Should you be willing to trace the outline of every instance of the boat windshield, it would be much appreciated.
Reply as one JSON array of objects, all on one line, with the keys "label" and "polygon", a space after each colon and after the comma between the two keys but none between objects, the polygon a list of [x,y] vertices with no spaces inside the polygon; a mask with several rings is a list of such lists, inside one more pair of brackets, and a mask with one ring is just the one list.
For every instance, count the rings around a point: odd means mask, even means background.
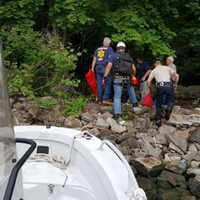
[{"label": "boat windshield", "polygon": [[2,61],[1,50],[0,52],[0,184],[3,179],[6,175],[7,177],[10,172],[11,168],[11,160],[15,157],[16,153],[16,149],[14,137],[14,133],[12,124],[11,115],[7,90],[7,87],[5,75],[5,70],[3,66]]}]

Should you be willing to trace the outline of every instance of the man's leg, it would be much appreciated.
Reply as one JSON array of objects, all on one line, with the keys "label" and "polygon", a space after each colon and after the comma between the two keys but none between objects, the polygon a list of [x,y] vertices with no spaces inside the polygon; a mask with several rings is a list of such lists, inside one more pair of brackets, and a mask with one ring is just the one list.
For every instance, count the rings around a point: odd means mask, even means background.
[{"label": "man's leg", "polygon": [[167,120],[169,120],[171,113],[173,109],[175,99],[173,98],[175,98],[174,93],[174,88],[172,87],[170,87],[166,89],[166,94],[167,92],[166,99],[166,104],[167,106],[165,118]]},{"label": "man's leg", "polygon": [[103,98],[102,99],[103,87],[102,83],[103,81],[103,74],[99,73],[97,73],[96,76],[97,87],[98,95],[98,101],[102,102]]},{"label": "man's leg", "polygon": [[105,88],[103,97],[103,101],[104,99],[105,101],[110,99],[111,90],[112,82],[112,77],[109,75],[107,78],[106,82],[105,83]]},{"label": "man's leg", "polygon": [[158,89],[157,87],[156,98],[156,124],[159,128],[161,125],[161,121],[162,115],[161,117],[162,109],[162,99],[163,101],[162,89],[160,86]]},{"label": "man's leg", "polygon": [[122,91],[122,83],[118,82],[119,81],[114,81],[114,105],[113,103],[114,116],[119,115],[119,117],[122,113],[121,99]]},{"label": "man's leg", "polygon": [[134,87],[130,84],[130,83],[129,81],[127,85],[128,89],[128,92],[131,103],[133,106],[133,107],[137,105],[138,101],[137,102],[137,97],[136,96]]}]

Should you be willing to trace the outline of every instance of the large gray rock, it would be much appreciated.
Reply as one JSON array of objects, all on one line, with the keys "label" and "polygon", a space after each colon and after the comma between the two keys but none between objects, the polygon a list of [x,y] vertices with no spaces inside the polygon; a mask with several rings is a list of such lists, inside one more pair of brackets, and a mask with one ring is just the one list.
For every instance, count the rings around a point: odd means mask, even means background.
[{"label": "large gray rock", "polygon": [[195,176],[197,177],[191,178],[189,180],[189,187],[192,194],[200,198],[200,176]]},{"label": "large gray rock", "polygon": [[187,169],[187,174],[192,176],[196,175],[194,176],[200,176],[200,168],[191,168]]},{"label": "large gray rock", "polygon": [[159,128],[159,133],[160,134],[156,135],[156,142],[160,144],[165,144],[163,145],[167,144],[167,141],[166,136],[170,134],[171,135],[175,133],[176,129],[177,128],[171,127],[173,126],[164,125]]},{"label": "large gray rock", "polygon": [[143,150],[146,154],[146,155],[155,157],[159,158],[162,152],[163,151],[159,148],[156,148],[151,145],[149,141],[148,143],[148,140],[145,140],[143,146]]},{"label": "large gray rock", "polygon": [[195,142],[200,144],[200,128],[198,128],[194,130],[191,135],[190,140],[191,142]]},{"label": "large gray rock", "polygon": [[95,118],[94,114],[87,112],[82,114],[81,115],[81,120],[82,120],[88,123],[92,122],[96,119]]},{"label": "large gray rock", "polygon": [[193,168],[199,168],[200,166],[200,161],[191,161],[190,167]]},{"label": "large gray rock", "polygon": [[171,116],[169,122],[168,120],[168,124],[174,125],[178,127],[184,127],[199,126],[200,124],[200,115],[198,114],[185,115],[181,114],[174,114],[174,112]]},{"label": "large gray rock", "polygon": [[182,155],[184,155],[184,152],[182,150],[172,143],[171,144],[170,142],[169,147],[170,152],[174,152],[174,151],[179,154]]},{"label": "large gray rock", "polygon": [[153,157],[146,157],[144,158],[138,158],[134,159],[133,164],[136,169],[140,174],[145,175],[156,176],[163,170],[164,166],[161,160],[157,158]]},{"label": "large gray rock", "polygon": [[186,120],[186,116],[185,118],[182,114],[174,114],[174,112],[171,116],[169,122],[168,120],[168,124],[173,125],[177,127],[190,127],[194,124],[190,121],[188,121],[188,117]]},{"label": "large gray rock", "polygon": [[166,135],[166,137],[169,143],[171,142],[172,143],[182,150],[184,152],[188,151],[187,150],[187,146],[188,144],[187,141],[187,137],[189,136],[184,136],[186,135],[179,133],[181,132],[178,132],[174,134],[170,134]]},{"label": "large gray rock", "polygon": [[105,129],[110,127],[110,126],[102,117],[98,117],[98,118],[96,122],[96,126],[97,128],[101,128]]},{"label": "large gray rock", "polygon": [[182,174],[186,171],[187,167],[187,162],[184,160],[175,160],[177,161],[166,162],[165,165],[165,169],[166,169],[177,174]]},{"label": "large gray rock", "polygon": [[77,119],[73,117],[69,117],[65,119],[64,122],[64,126],[68,128],[80,128],[82,125],[79,119]]},{"label": "large gray rock", "polygon": [[169,152],[165,154],[164,157],[164,162],[168,162],[179,161],[181,160],[181,156],[176,154],[177,153],[169,153]]},{"label": "large gray rock", "polygon": [[187,154],[182,157],[187,161],[188,165],[189,163],[190,165],[191,161],[196,159],[198,154],[199,153],[194,151],[192,152],[187,152]]},{"label": "large gray rock", "polygon": [[169,183],[171,186],[176,187],[182,188],[186,189],[187,185],[186,186],[186,181],[184,176],[177,174],[174,173],[166,170],[162,171],[162,172],[158,178],[158,185],[162,187],[163,184],[165,187],[166,183]]},{"label": "large gray rock", "polygon": [[111,118],[109,118],[105,121],[111,126],[111,130],[116,133],[123,133],[128,129],[126,127],[119,124],[113,119]]},{"label": "large gray rock", "polygon": [[145,118],[139,117],[135,119],[134,122],[134,127],[140,131],[147,132],[149,127],[150,127],[150,119],[146,117]]}]

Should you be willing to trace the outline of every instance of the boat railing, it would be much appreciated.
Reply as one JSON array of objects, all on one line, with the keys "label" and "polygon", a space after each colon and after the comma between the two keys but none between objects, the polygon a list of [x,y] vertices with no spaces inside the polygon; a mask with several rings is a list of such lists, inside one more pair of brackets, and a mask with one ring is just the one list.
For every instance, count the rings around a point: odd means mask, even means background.
[{"label": "boat railing", "polygon": [[17,161],[12,170],[10,175],[6,189],[3,200],[11,200],[12,198],[13,193],[15,186],[15,185],[19,171],[26,161],[30,156],[35,149],[36,148],[36,144],[33,140],[25,139],[19,138],[21,139],[16,138],[16,143],[22,143],[30,145],[29,149],[25,152],[23,156]]}]

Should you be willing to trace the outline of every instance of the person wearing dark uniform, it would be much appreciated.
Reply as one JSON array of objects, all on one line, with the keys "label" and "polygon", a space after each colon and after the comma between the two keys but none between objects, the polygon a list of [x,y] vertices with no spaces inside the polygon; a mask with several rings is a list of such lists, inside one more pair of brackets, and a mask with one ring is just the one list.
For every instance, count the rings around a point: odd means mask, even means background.
[{"label": "person wearing dark uniform", "polygon": [[170,116],[171,110],[172,112],[173,102],[173,85],[171,80],[173,80],[176,78],[176,74],[174,70],[173,70],[167,66],[161,65],[160,61],[157,61],[155,64],[155,69],[150,73],[147,83],[148,81],[148,86],[151,87],[151,83],[154,78],[156,81],[156,124],[159,128],[161,125],[162,121],[161,121],[163,112],[166,120],[168,120]]},{"label": "person wearing dark uniform", "polygon": [[105,37],[103,42],[103,46],[96,49],[96,51],[95,51],[92,63],[92,71],[95,71],[96,75],[97,88],[98,96],[98,103],[100,103],[110,100],[112,82],[112,78],[110,74],[109,74],[105,84],[105,85],[104,89],[102,83],[105,70],[105,66],[109,63],[108,62],[111,58],[114,52],[112,48],[110,47],[111,39],[106,37]]},{"label": "person wearing dark uniform", "polygon": [[137,106],[137,99],[136,97],[134,88],[130,80],[133,74],[134,76],[136,72],[136,69],[133,60],[129,54],[125,52],[125,50],[126,46],[124,42],[119,42],[117,45],[117,52],[112,58],[108,64],[105,71],[104,78],[104,82],[106,79],[112,68],[113,83],[114,87],[114,100],[113,107],[114,113],[113,117],[117,120],[121,118],[122,112],[121,99],[122,95],[122,91],[126,86],[128,91],[128,92],[131,103],[133,107],[133,112],[135,107]]}]

